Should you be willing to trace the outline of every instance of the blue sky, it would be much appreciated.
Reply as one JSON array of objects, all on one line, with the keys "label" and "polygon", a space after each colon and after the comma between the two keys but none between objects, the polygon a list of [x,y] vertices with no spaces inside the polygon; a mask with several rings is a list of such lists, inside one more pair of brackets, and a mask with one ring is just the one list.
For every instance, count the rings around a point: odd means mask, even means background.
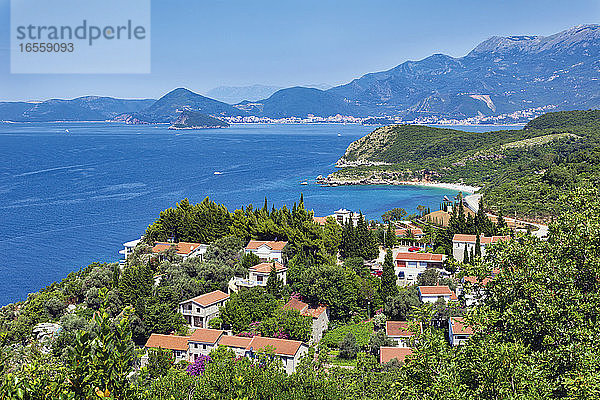
[{"label": "blue sky", "polygon": [[366,73],[388,69],[408,60],[418,60],[434,53],[463,56],[480,42],[492,36],[526,34],[549,35],[579,24],[600,22],[600,0],[561,1],[547,0],[523,0],[489,1],[485,0],[359,1],[308,0],[300,1],[172,0],[152,1],[151,49],[152,53],[151,73],[138,75],[10,74],[9,45],[10,0],[0,0],[0,100],[29,100],[53,98],[69,98],[85,95],[105,95],[128,98],[156,98],[176,87],[183,86],[200,93],[220,85],[235,86],[258,84],[285,86],[324,83],[334,85],[345,83]]}]

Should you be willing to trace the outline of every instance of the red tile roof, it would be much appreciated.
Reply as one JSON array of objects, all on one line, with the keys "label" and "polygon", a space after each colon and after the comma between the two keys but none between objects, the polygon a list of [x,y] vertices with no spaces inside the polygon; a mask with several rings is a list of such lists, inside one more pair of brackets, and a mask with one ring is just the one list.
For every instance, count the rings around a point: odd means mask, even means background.
[{"label": "red tile roof", "polygon": [[418,289],[422,295],[433,296],[450,296],[450,300],[456,300],[457,298],[456,294],[447,286],[419,286]]},{"label": "red tile roof", "polygon": [[194,330],[188,341],[207,343],[213,344],[217,342],[217,341],[225,331],[220,330],[201,328]]},{"label": "red tile roof", "polygon": [[439,262],[443,262],[443,255],[441,254],[424,253],[408,252],[399,252],[396,256],[396,260],[403,261],[420,261]]},{"label": "red tile roof", "polygon": [[294,356],[302,344],[302,342],[298,341],[291,340],[270,338],[266,337],[254,336],[248,348],[249,349],[251,348],[255,352],[268,346],[274,348],[275,354],[282,355],[287,355]]},{"label": "red tile roof", "polygon": [[423,233],[422,229],[418,228],[397,228],[399,229],[395,229],[395,235],[398,236],[407,236],[409,229],[413,236],[419,236],[423,235]]},{"label": "red tile roof", "polygon": [[271,250],[280,251],[286,246],[288,242],[286,241],[264,241],[250,240],[246,247],[246,250],[256,250],[263,245],[267,245]]},{"label": "red tile roof", "polygon": [[300,312],[301,315],[309,316],[313,318],[317,318],[328,309],[325,305],[320,305],[315,308],[310,307],[309,304],[303,302],[296,298],[292,298],[282,307],[285,309],[294,309]]},{"label": "red tile roof", "polygon": [[157,242],[152,249],[152,253],[158,253],[167,250],[172,246],[176,246],[177,254],[188,255],[194,250],[195,250],[202,245],[199,243],[191,243],[187,242],[171,243]]},{"label": "red tile roof", "polygon": [[[487,237],[480,234],[480,243],[484,245],[488,244],[495,243],[502,241],[507,241],[511,240],[510,236],[495,236]],[[455,234],[453,238],[453,242],[459,242],[476,243],[476,235],[460,234]]]},{"label": "red tile roof", "polygon": [[248,349],[251,342],[252,338],[236,336],[224,335],[220,339],[218,344],[230,347],[232,347]]},{"label": "red tile roof", "polygon": [[319,217],[313,216],[313,222],[318,223],[316,224],[322,225],[322,226],[326,224],[327,217]]},{"label": "red tile roof", "polygon": [[460,317],[451,317],[450,319],[452,327],[453,333],[454,334],[470,335],[474,334],[474,333],[473,329],[465,324],[464,318]]},{"label": "red tile roof", "polygon": [[160,348],[173,350],[188,351],[188,340],[191,339],[187,336],[166,335],[160,334],[156,334],[152,333],[144,346],[147,348]]},{"label": "red tile roof", "polygon": [[409,326],[409,322],[405,321],[386,321],[386,335],[391,336],[410,337],[416,335],[417,333],[410,330]]},{"label": "red tile roof", "polygon": [[181,304],[186,303],[192,301],[201,305],[205,307],[215,303],[229,298],[229,295],[219,290],[216,290],[196,297],[179,303]]},{"label": "red tile roof", "polygon": [[488,282],[489,284],[490,278],[488,277],[482,278],[484,279],[480,281],[476,276],[466,276],[464,277],[463,278],[463,282],[468,282],[474,285],[477,284],[482,286],[486,286]]},{"label": "red tile roof", "polygon": [[[256,272],[263,273],[267,274],[270,273],[273,265],[273,262],[267,262],[265,263],[261,263],[256,265],[249,268],[249,270]],[[287,269],[281,264],[277,262],[274,262],[275,266],[276,272],[281,272]]]},{"label": "red tile roof", "polygon": [[396,359],[399,361],[404,362],[407,356],[413,353],[411,348],[384,347],[380,347],[380,363],[385,363],[389,362],[394,359]]}]

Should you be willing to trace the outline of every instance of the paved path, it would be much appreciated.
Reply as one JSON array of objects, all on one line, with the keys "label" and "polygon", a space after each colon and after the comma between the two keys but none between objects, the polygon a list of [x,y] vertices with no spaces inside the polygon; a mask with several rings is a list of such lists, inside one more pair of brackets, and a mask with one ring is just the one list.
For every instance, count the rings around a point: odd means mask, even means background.
[{"label": "paved path", "polygon": [[[506,217],[504,218],[509,221],[513,221],[516,223],[520,223],[532,225],[538,228],[537,230],[530,232],[535,236],[541,239],[547,238],[548,234],[548,226],[543,224],[533,223],[528,221],[518,220],[514,218]],[[481,194],[474,194],[465,197],[464,200],[466,206],[474,212],[477,213],[479,206],[479,202],[482,196]],[[487,213],[491,216],[492,214]]]}]

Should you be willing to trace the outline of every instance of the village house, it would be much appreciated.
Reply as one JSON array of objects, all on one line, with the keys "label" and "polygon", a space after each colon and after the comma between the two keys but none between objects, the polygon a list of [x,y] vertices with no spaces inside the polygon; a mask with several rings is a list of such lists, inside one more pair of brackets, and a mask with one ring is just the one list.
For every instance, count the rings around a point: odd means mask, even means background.
[{"label": "village house", "polygon": [[286,241],[266,241],[250,240],[245,249],[245,254],[249,254],[252,253],[258,256],[261,262],[265,262],[276,261],[283,264],[283,250],[288,242]]},{"label": "village house", "polygon": [[419,286],[418,289],[419,299],[424,303],[435,303],[439,298],[443,298],[446,302],[459,300],[456,295],[448,286]]},{"label": "village house", "polygon": [[409,326],[409,322],[405,321],[386,321],[386,335],[396,342],[398,347],[410,347],[410,339],[416,335],[417,333],[411,330]]},{"label": "village house", "polygon": [[341,225],[346,225],[350,220],[355,227],[356,225],[357,227],[360,216],[360,213],[356,213],[346,209],[340,209],[336,211],[335,211],[333,215],[334,219]]},{"label": "village house", "polygon": [[249,268],[249,277],[248,279],[240,277],[234,277],[229,281],[228,288],[229,292],[238,292],[242,288],[250,288],[258,286],[262,286],[263,287],[267,285],[269,275],[274,265],[277,277],[277,278],[281,280],[285,286],[287,283],[287,268],[277,262],[264,262]]},{"label": "village house", "polygon": [[[453,238],[453,257],[457,260],[463,262],[466,250],[469,254],[473,254],[475,250],[477,235],[459,234],[455,234]],[[480,234],[480,245],[481,255],[484,256],[486,251],[486,247],[492,244],[502,241],[507,241],[511,239],[510,236],[495,236],[487,237]]]},{"label": "village house", "polygon": [[326,225],[327,217],[321,217],[313,216],[313,222],[321,226],[325,226]]},{"label": "village house", "polygon": [[380,349],[380,363],[384,364],[389,362],[395,359],[400,362],[404,363],[406,361],[406,357],[413,353],[411,348],[405,347],[389,347],[381,346]]},{"label": "village house", "polygon": [[246,356],[247,351],[250,347],[250,343],[252,342],[252,338],[248,337],[234,336],[229,335],[225,335],[220,338],[218,345],[220,346],[222,345],[231,349],[234,353],[236,357],[242,357]]},{"label": "village house", "polygon": [[219,340],[224,334],[224,330],[207,329],[201,328],[195,330],[189,338],[188,342],[189,346],[189,353],[188,355],[190,363],[194,361],[201,355],[207,355],[216,347]]},{"label": "village house", "polygon": [[123,243],[123,245],[124,249],[119,251],[119,254],[123,255],[124,259],[120,260],[120,264],[124,264],[128,257],[133,254],[133,252],[135,248],[142,240],[142,238],[134,240]]},{"label": "village house", "polygon": [[176,250],[176,254],[184,258],[193,257],[199,257],[202,262],[209,245],[199,243],[181,242],[176,243],[166,242],[156,242],[151,251],[155,254],[159,254],[169,249],[174,246]]},{"label": "village house", "polygon": [[295,309],[302,315],[311,317],[312,323],[312,329],[309,344],[313,344],[318,343],[321,339],[325,330],[328,328],[329,320],[329,308],[321,304],[317,307],[312,307],[308,304],[301,301],[295,298],[291,298],[284,306],[285,309]]},{"label": "village house", "polygon": [[[144,346],[146,349],[153,348],[159,349],[158,348],[170,350],[172,351],[175,363],[185,360],[188,361],[188,353],[189,347],[188,343],[189,337],[185,336],[167,335],[152,333]],[[148,361],[148,355],[147,353],[141,357],[141,366],[143,367],[147,365]]]},{"label": "village house", "polygon": [[449,340],[451,345],[454,346],[465,344],[474,333],[472,328],[466,325],[464,319],[459,317],[452,317],[448,319],[449,329]]},{"label": "village house", "polygon": [[209,321],[219,315],[219,308],[225,304],[229,299],[229,295],[219,290],[216,290],[179,303],[179,311],[184,317],[188,325],[192,328],[207,328]]},{"label": "village house", "polygon": [[248,348],[247,347],[249,357],[253,358],[259,350],[268,349],[273,350],[273,354],[282,361],[285,371],[289,374],[293,373],[296,369],[301,359],[308,351],[308,346],[300,341],[254,336]]},{"label": "village house", "polygon": [[416,280],[418,276],[428,268],[435,268],[442,269],[444,260],[445,260],[447,256],[440,254],[424,253],[410,252],[398,252],[395,258],[396,262],[395,273],[401,283],[411,284]]},{"label": "village house", "polygon": [[[308,346],[300,341],[263,337],[257,336],[250,338],[224,335],[224,331],[211,329],[198,329],[190,336],[183,336],[152,334],[146,343],[145,349],[158,348],[171,350],[174,355],[175,362],[183,361],[194,362],[201,354],[207,355],[214,349],[221,345],[228,347],[238,356],[243,356],[256,359],[258,351],[265,350],[273,351],[273,355],[282,361],[283,367],[288,374],[295,371],[301,359],[308,351]],[[141,367],[147,366],[149,357],[147,351],[141,358]]]},{"label": "village house", "polygon": [[466,276],[461,279],[461,285],[457,289],[457,295],[463,295],[467,307],[475,306],[481,302],[485,296],[484,290],[491,278],[487,277],[480,279],[474,276]]}]

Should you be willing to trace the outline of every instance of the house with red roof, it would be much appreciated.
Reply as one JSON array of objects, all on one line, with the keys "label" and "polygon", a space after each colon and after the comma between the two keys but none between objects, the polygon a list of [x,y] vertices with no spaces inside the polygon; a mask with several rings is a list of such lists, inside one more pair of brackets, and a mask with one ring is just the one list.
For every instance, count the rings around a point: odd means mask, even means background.
[{"label": "house with red roof", "polygon": [[152,249],[152,253],[160,256],[160,254],[174,247],[176,254],[184,258],[193,257],[200,257],[200,260],[203,261],[204,255],[210,245],[198,243],[184,242],[173,243],[169,242],[156,242]]},{"label": "house with red roof", "polygon": [[454,291],[453,291],[447,286],[418,286],[418,292],[420,300],[424,303],[435,303],[439,298],[443,298],[446,302],[455,301],[459,300]]},{"label": "house with red roof", "polygon": [[[477,237],[476,235],[462,234],[455,234],[453,238],[453,257],[457,260],[462,262],[466,251],[470,254],[474,253],[476,244]],[[507,241],[511,240],[510,236],[488,236],[480,235],[480,243],[481,255],[484,256],[488,246],[502,241]]]},{"label": "house with red roof", "polygon": [[329,308],[323,304],[316,307],[313,307],[308,304],[303,302],[296,298],[292,298],[282,307],[285,309],[295,309],[302,315],[311,317],[312,321],[312,330],[309,344],[313,344],[318,343],[321,339],[325,330],[327,330],[329,321]]},{"label": "house with red roof", "polygon": [[380,363],[384,364],[389,362],[395,359],[398,361],[403,363],[406,362],[406,357],[412,354],[413,352],[411,348],[403,347],[389,347],[382,346],[380,349]]},{"label": "house with red roof", "polygon": [[236,277],[232,277],[228,285],[229,292],[238,292],[242,288],[249,288],[259,286],[267,286],[268,278],[273,267],[275,269],[277,277],[285,284],[287,283],[287,268],[278,262],[274,261],[270,262],[264,262],[253,266],[249,268],[249,278]]},{"label": "house with red roof", "polygon": [[210,320],[219,316],[219,308],[225,304],[230,298],[229,294],[217,290],[212,292],[206,293],[184,301],[179,303],[179,311],[183,316],[187,323],[192,328],[207,328]]},{"label": "house with red roof", "polygon": [[[175,363],[184,360],[188,361],[188,348],[189,350],[188,341],[189,337],[184,336],[156,334],[152,333],[144,346],[146,349],[153,348],[167,349],[172,351]],[[146,353],[141,359],[141,366],[144,367],[148,361],[148,354]]]},{"label": "house with red roof", "polygon": [[421,332],[419,327],[419,332],[414,331],[410,326],[409,321],[386,321],[386,335],[396,342],[398,347],[410,347],[410,339]]},{"label": "house with red roof", "polygon": [[449,341],[452,346],[456,346],[461,345],[466,343],[474,333],[473,329],[469,326],[465,322],[464,318],[458,317],[452,317],[448,319],[449,329]]},{"label": "house with red roof", "polygon": [[414,252],[401,252],[396,253],[395,260],[395,271],[396,275],[400,281],[404,280],[406,284],[410,284],[416,281],[417,277],[428,268],[435,268],[442,269],[446,256],[441,254],[424,253]]},{"label": "house with red roof", "polygon": [[247,355],[252,358],[256,356],[258,351],[272,351],[275,356],[281,360],[285,371],[289,374],[293,373],[296,369],[302,357],[307,353],[309,348],[307,344],[299,341],[283,339],[270,338],[268,337],[254,336],[247,349]]},{"label": "house with red roof", "polygon": [[189,348],[188,353],[189,361],[192,362],[196,360],[200,355],[208,355],[213,349],[217,347],[219,341],[224,334],[223,330],[201,328],[194,330],[194,331],[188,340]]},{"label": "house with red roof", "polygon": [[258,256],[261,262],[265,262],[276,261],[283,264],[283,250],[288,242],[286,241],[268,241],[250,240],[245,249],[246,254],[252,253]]}]

